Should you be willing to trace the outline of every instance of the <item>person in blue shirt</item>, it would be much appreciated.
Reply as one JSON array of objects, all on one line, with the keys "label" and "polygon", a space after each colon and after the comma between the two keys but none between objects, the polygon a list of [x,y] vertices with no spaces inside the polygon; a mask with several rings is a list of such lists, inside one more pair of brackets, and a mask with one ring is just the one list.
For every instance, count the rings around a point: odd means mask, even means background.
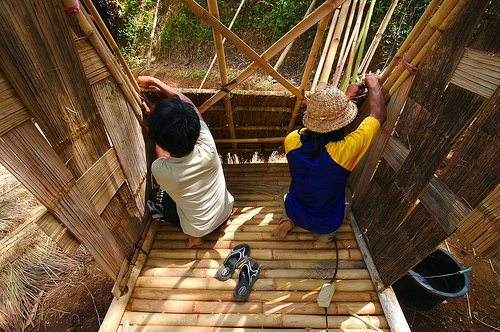
[{"label": "person in blue shirt", "polygon": [[[273,230],[271,235],[278,238],[285,238],[292,230],[295,225],[315,233],[315,238],[322,243],[329,244],[344,221],[345,197],[347,178],[373,142],[380,127],[386,119],[386,106],[377,75],[368,75],[363,83],[354,83],[349,85],[345,93],[333,86],[321,85],[311,97],[303,118],[304,128],[291,132],[285,139],[284,145],[291,176],[291,183],[287,192],[283,192],[284,198],[284,212],[277,227]],[[355,131],[344,136],[344,128],[354,120],[357,114],[357,108],[352,99],[362,94],[366,87],[368,90],[369,116],[365,118]]]}]

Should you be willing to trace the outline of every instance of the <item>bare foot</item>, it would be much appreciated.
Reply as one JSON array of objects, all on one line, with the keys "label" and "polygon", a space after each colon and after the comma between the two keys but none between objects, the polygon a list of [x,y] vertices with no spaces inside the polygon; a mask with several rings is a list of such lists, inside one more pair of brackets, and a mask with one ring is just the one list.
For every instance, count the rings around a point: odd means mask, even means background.
[{"label": "bare foot", "polygon": [[288,220],[285,220],[280,224],[271,232],[271,236],[278,237],[276,238],[284,239],[287,235],[289,231],[293,229],[294,226],[291,220],[287,219]]},{"label": "bare foot", "polygon": [[194,246],[201,245],[204,241],[203,237],[198,237],[188,236],[188,238],[186,240],[186,247],[189,248],[193,247]]}]

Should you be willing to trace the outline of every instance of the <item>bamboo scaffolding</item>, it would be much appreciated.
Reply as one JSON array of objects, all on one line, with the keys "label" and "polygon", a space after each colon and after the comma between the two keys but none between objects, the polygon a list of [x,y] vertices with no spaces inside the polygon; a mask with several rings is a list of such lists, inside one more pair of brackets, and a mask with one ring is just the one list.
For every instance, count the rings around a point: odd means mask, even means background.
[{"label": "bamboo scaffolding", "polygon": [[353,73],[351,80],[351,83],[356,82],[358,75],[362,56],[363,56],[365,44],[369,29],[374,7],[376,2],[377,1],[373,0],[370,4],[370,6],[362,27],[361,32],[362,39],[360,43],[358,41],[359,47],[357,45],[357,56]]},{"label": "bamboo scaffolding", "polygon": [[351,28],[355,13],[358,0],[353,0],[350,9],[349,17],[347,21],[347,25],[346,26],[341,49],[339,55],[336,68],[332,80],[332,85],[337,86],[341,76],[341,72],[340,67],[342,62],[344,62],[344,54],[346,54],[349,47],[348,43],[351,32]]},{"label": "bamboo scaffolding", "polygon": [[[213,27],[212,29],[216,48],[216,56],[218,60],[219,70],[222,86],[224,86],[228,83],[226,65],[222,37],[220,33]],[[226,95],[223,99],[229,130],[230,136],[232,140],[236,140],[235,127],[233,117],[233,113],[231,105],[231,101]],[[210,13],[218,20],[219,18],[219,12],[216,0],[209,0],[208,3]],[[237,148],[237,143],[233,141],[232,148],[235,149]]]},{"label": "bamboo scaffolding", "polygon": [[[336,8],[339,5],[346,0],[328,0],[300,22],[261,55],[263,60],[267,61],[273,57],[288,44],[299,36]],[[259,64],[255,61],[234,79],[235,83],[227,86],[226,89],[231,90],[248,78],[256,71],[259,69]],[[220,91],[203,103],[199,108],[200,112],[202,113],[219,100],[225,95],[225,91]]]},{"label": "bamboo scaffolding", "polygon": [[[381,40],[389,22],[397,6],[399,0],[393,0],[383,20],[380,25],[374,38],[362,62],[360,67],[360,71],[362,72],[361,76],[365,75],[369,65]],[[436,1],[442,1],[438,0]],[[424,14],[425,16],[425,11]]]},{"label": "bamboo scaffolding", "polygon": [[[201,90],[213,66],[214,65],[217,58],[217,53],[216,53],[213,58],[209,67],[200,85],[199,89]],[[232,27],[243,5],[245,1],[246,0],[242,0],[233,17],[233,18],[228,27],[228,28],[230,31]],[[227,38],[223,38],[222,43],[223,44],[225,43],[226,39]]]},{"label": "bamboo scaffolding", "polygon": [[[348,64],[347,65],[344,76],[345,77],[344,84],[345,85],[341,88],[345,91],[347,87],[350,80],[351,73],[355,57],[357,44],[360,31],[361,23],[365,6],[367,1],[366,0],[362,0],[359,7],[358,12],[357,19],[355,24],[353,33],[352,37],[352,41],[350,41],[351,47]],[[342,65],[341,69],[344,67]],[[374,3],[374,1],[371,2]]]},{"label": "bamboo scaffolding", "polygon": [[[286,57],[292,46],[293,46],[294,40],[292,42],[287,45],[281,54],[278,60],[274,66],[275,67],[273,67],[275,71],[278,71],[282,63]],[[311,12],[314,7],[316,0],[312,0],[311,3],[305,13],[304,18],[308,16]]]},{"label": "bamboo scaffolding", "polygon": [[[107,42],[110,46],[118,60],[124,72],[128,79],[125,83],[130,87],[133,92],[135,90],[137,94],[133,94],[138,104],[142,103],[139,97],[141,93],[140,89],[127,64],[120,51],[118,46],[114,40],[102,19],[91,0],[83,0],[86,6],[89,10]],[[87,22],[91,24],[88,20],[87,16]],[[156,12],[158,8],[158,4],[156,10]],[[153,30],[154,33],[154,27]]]},{"label": "bamboo scaffolding", "polygon": [[305,98],[305,91],[316,57],[327,25],[329,20],[329,15],[327,15],[320,20],[310,53],[308,57],[302,78],[300,88],[302,92],[302,97],[297,99],[295,103],[291,118],[289,123],[287,132],[291,132],[293,130],[294,126],[300,107],[303,103],[302,102]]},{"label": "bamboo scaffolding", "polygon": [[342,4],[341,11],[339,15],[339,18],[335,27],[335,30],[332,41],[330,44],[327,57],[325,61],[324,67],[322,70],[319,82],[323,84],[327,83],[329,79],[340,41],[344,28],[351,2],[351,0],[349,0]]},{"label": "bamboo scaffolding", "polygon": [[[396,66],[399,62],[401,58],[419,35],[422,30],[428,25],[429,20],[443,0],[433,0],[428,6],[425,11],[403,43],[399,50],[391,61],[391,63],[384,70],[381,76],[380,81],[382,85],[385,82]],[[447,0],[449,4],[458,0]],[[444,8],[448,8],[448,4],[444,3]],[[394,9],[391,7],[389,11]]]},{"label": "bamboo scaffolding", "polygon": [[[140,103],[138,96],[134,95],[130,86],[130,82],[135,82],[135,79],[125,79],[122,74],[113,57],[111,57],[107,48],[102,44],[99,33],[96,33],[91,24],[88,17],[84,12],[83,8],[78,12],[73,13],[77,19],[80,26],[98,53],[117,82],[133,109],[134,113],[142,128],[147,129],[142,117],[142,112],[139,105]],[[76,0],[63,0],[65,7],[70,8],[74,7],[76,4]]]},{"label": "bamboo scaffolding", "polygon": [[340,11],[340,8],[337,8],[335,11],[330,24],[330,28],[328,32],[327,38],[326,38],[322,53],[317,67],[316,70],[312,85],[311,84],[310,92],[312,93],[315,91],[317,83],[325,62],[329,47],[330,46],[338,19]]},{"label": "bamboo scaffolding", "polygon": [[[380,79],[384,94],[387,94],[391,89],[397,80],[403,75],[406,70],[405,66],[398,61],[404,54],[406,61],[413,63],[417,55],[425,49],[428,50],[433,44],[440,34],[439,31],[443,23],[453,10],[461,0],[445,0],[443,3],[428,22],[424,22],[421,18],[414,29],[416,32],[415,34],[411,33],[409,37],[414,38],[413,42],[410,38],[406,39],[409,40],[408,46],[404,44],[402,45],[406,47],[406,49],[401,48],[397,55],[400,58],[392,60],[389,67],[385,70]],[[432,7],[428,7],[429,14],[433,14]],[[391,66],[395,66],[393,70],[390,70]],[[418,30],[422,30],[420,34],[418,34]],[[426,52],[425,50],[422,57]]]},{"label": "bamboo scaffolding", "polygon": [[[409,51],[413,50],[413,45],[407,53],[408,58],[407,61],[416,66],[427,53],[442,34],[453,21],[467,3],[465,0],[461,0],[444,19],[437,29],[422,47],[414,57],[411,56],[415,53]],[[388,87],[387,95],[390,97],[402,83],[410,73],[401,62],[394,71],[395,75],[390,75],[383,87],[383,92]],[[438,14],[442,7],[435,13]],[[398,74],[399,72],[399,76],[395,76]]]},{"label": "bamboo scaffolding", "polygon": [[273,69],[267,62],[268,61],[260,56],[242,40],[240,38],[227,28],[217,19],[197,3],[193,0],[181,0],[195,15],[199,17],[223,35],[241,51],[256,63],[281,84],[299,98],[301,98],[301,92],[296,88],[287,80]]}]

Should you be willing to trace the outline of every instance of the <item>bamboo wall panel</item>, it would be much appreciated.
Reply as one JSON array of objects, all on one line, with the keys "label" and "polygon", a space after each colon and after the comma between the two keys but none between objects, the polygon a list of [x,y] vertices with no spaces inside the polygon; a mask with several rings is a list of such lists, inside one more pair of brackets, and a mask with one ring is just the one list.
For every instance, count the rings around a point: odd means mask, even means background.
[{"label": "bamboo wall panel", "polygon": [[[2,113],[0,128],[10,131],[4,133],[2,148],[11,151],[9,155],[2,156],[2,160],[13,163],[10,170],[49,210],[38,220],[37,224],[71,255],[79,245],[74,236],[91,252],[111,277],[116,278],[125,257],[130,257],[145,228],[143,221],[147,171],[145,144],[141,127],[134,115],[133,107],[127,101],[115,80],[109,78],[108,68],[80,29],[62,9],[63,5],[60,1],[23,0],[14,3],[0,2],[0,16],[3,20],[0,41],[0,90]],[[24,130],[30,133],[40,149],[31,155],[27,153],[36,147],[19,138]],[[24,119],[33,116],[40,129]],[[97,103],[93,94],[102,99]],[[103,89],[101,93],[95,93],[95,89]],[[53,149],[48,148],[47,139]],[[103,116],[107,121],[105,129]],[[22,150],[25,145],[31,149]],[[61,222],[71,230],[65,229]]]},{"label": "bamboo wall panel", "polygon": [[465,236],[471,243],[478,252],[488,258],[500,252],[500,188],[498,185],[472,212],[468,217],[464,219],[458,227]]},{"label": "bamboo wall panel", "polygon": [[395,125],[406,102],[409,90],[415,77],[413,75],[406,79],[390,100],[387,106],[387,118],[369,150],[367,152],[363,157],[360,162],[355,168],[348,179],[349,186],[353,194],[353,205],[355,206],[357,201],[365,194],[368,185],[376,168],[387,143],[392,134]]},{"label": "bamboo wall panel", "polygon": [[[448,186],[435,176],[432,178],[427,187],[420,197],[420,201],[427,211],[439,224],[448,235],[453,234],[459,222],[468,215],[470,209],[464,201],[452,192]],[[400,142],[396,138],[392,137],[388,141],[383,156],[394,171],[398,172],[410,151]]]},{"label": "bamboo wall panel", "polygon": [[[278,224],[281,211],[278,199],[281,186],[269,184],[265,181],[242,183],[238,179],[255,177],[281,179],[289,183],[290,177],[287,164],[225,164],[224,169],[229,189],[236,201],[229,225],[206,237],[203,244],[189,249],[185,248],[186,235],[168,223],[160,224],[146,261],[135,283],[123,312],[108,311],[105,321],[110,321],[109,316],[121,316],[120,326],[116,328],[106,325],[108,331],[138,330],[179,331],[207,331],[221,328],[270,331],[281,328],[289,331],[320,330],[325,328],[324,309],[318,306],[316,301],[320,288],[333,277],[336,256],[334,243],[323,245],[317,243],[310,232],[297,228],[283,240],[275,240],[270,233]],[[339,267],[333,300],[328,308],[328,318],[329,328],[334,331],[353,329],[357,331],[372,331],[369,323],[386,332],[390,329],[382,306],[353,233],[350,223],[347,219],[337,233],[339,241]],[[230,280],[222,282],[213,278],[218,268],[234,246],[245,242],[251,246],[250,255],[261,265],[260,276],[246,302],[235,302],[232,293],[237,282],[238,268]],[[361,321],[352,315],[360,315]]]},{"label": "bamboo wall panel", "polygon": [[134,115],[133,111],[117,85],[113,78],[109,77],[96,83],[91,87],[94,97],[97,102],[100,114],[106,126],[107,133],[110,137],[124,173],[127,179],[127,183],[130,188],[133,198],[141,214],[144,215],[145,211],[145,197],[147,182],[147,175],[148,169],[146,155],[146,147],[144,141],[144,135],[141,127]]},{"label": "bamboo wall panel", "polygon": [[[453,228],[460,220],[456,218],[463,215],[473,207],[477,206],[495,187],[500,181],[500,171],[498,167],[500,163],[499,153],[500,155],[499,139],[500,127],[498,123],[498,106],[500,95],[498,86],[487,104],[481,109],[476,118],[456,147],[452,156],[438,176],[438,180],[464,202],[466,206],[456,200],[452,208],[441,212],[441,218],[453,218]],[[488,6],[488,15],[484,15],[480,25],[469,48],[473,47],[483,52],[493,52],[498,56],[500,49],[500,24],[498,20],[500,13],[500,6],[496,1]],[[423,220],[427,220],[432,217],[420,204],[406,220],[417,224]],[[467,239],[482,248],[482,244],[473,237]],[[478,225],[478,227],[488,227],[485,219],[485,225]],[[499,234],[491,234],[492,239]],[[432,215],[437,221],[436,215]]]},{"label": "bamboo wall panel", "polygon": [[[0,35],[0,66],[18,93],[51,144],[67,165],[76,179],[110,147],[99,115],[77,51],[66,20],[66,13],[61,10],[62,3],[58,1],[25,0],[21,1],[0,3],[0,17],[3,22]],[[37,8],[36,12],[31,8]]]},{"label": "bamboo wall panel", "polygon": [[451,79],[451,83],[469,90],[485,98],[489,99],[500,82],[500,56],[490,53],[483,52],[476,50],[467,48]]},{"label": "bamboo wall panel", "polygon": [[[364,233],[382,279],[386,286],[392,284],[412,266],[432,252],[439,243],[447,237],[447,233],[431,218],[417,221],[411,213],[421,213],[415,207],[419,198],[433,177],[437,169],[448,154],[462,131],[471,121],[484,103],[484,98],[476,95],[452,84],[448,85],[448,81],[485,9],[487,1],[470,2],[436,44],[432,53],[422,61],[396,129],[400,141],[409,150],[409,154],[397,172],[385,168],[390,165],[381,163],[367,193],[361,200],[354,211],[361,229],[367,229]],[[422,241],[418,245],[412,241],[417,234]],[[370,198],[377,197],[377,201]]]},{"label": "bamboo wall panel", "polygon": [[50,212],[45,212],[35,223],[42,229],[44,233],[52,239],[67,255],[72,256],[76,253],[81,244],[74,236],[67,227],[54,217]]},{"label": "bamboo wall panel", "polygon": [[68,169],[37,129],[31,122],[25,122],[2,136],[2,140],[0,158],[5,167],[20,180],[55,217],[66,225],[76,237],[96,259],[110,276],[114,277],[118,272],[124,253],[119,250],[113,240],[113,236],[103,224],[99,215],[89,200],[85,198]]},{"label": "bamboo wall panel", "polygon": [[29,119],[30,119],[30,114],[20,99],[17,93],[3,72],[0,69],[0,135],[8,131],[17,125]]},{"label": "bamboo wall panel", "polygon": [[77,38],[75,36],[75,44],[77,48],[87,77],[90,85],[92,85],[101,80],[111,75],[108,69],[98,53],[87,38],[83,37]]}]

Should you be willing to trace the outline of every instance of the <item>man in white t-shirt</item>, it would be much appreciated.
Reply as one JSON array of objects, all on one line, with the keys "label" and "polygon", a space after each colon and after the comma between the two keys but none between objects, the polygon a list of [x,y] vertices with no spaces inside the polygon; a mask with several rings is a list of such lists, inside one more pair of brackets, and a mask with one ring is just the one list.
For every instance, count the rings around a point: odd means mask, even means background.
[{"label": "man in white t-shirt", "polygon": [[186,242],[188,248],[203,243],[203,237],[213,232],[223,225],[232,212],[234,199],[227,189],[222,167],[214,140],[200,113],[192,101],[180,92],[157,79],[149,76],[138,76],[137,81],[141,87],[157,86],[168,98],[157,103],[151,112],[147,103],[143,103],[148,117],[149,136],[156,144],[157,159],[153,162],[151,167],[152,173],[159,187],[153,189],[149,197],[148,205],[151,211],[153,218],[167,221],[175,225],[188,235]]}]

